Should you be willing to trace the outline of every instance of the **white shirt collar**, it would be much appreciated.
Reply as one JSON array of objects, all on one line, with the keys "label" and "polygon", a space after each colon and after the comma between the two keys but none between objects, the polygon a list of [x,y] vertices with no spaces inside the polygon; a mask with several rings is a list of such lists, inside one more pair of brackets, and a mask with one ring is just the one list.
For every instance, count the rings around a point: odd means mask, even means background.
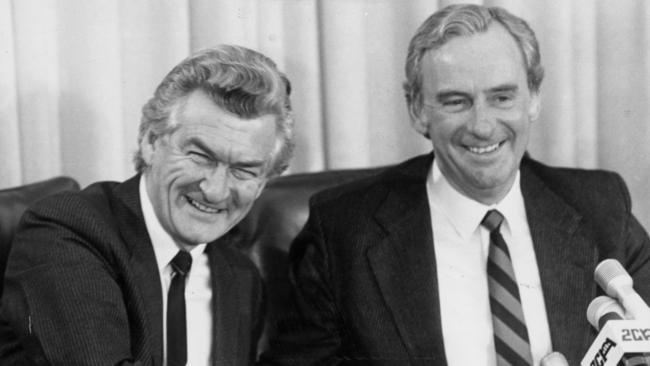
[{"label": "white shirt collar", "polygon": [[151,240],[156,258],[159,271],[162,274],[166,266],[168,265],[179,250],[184,249],[190,251],[194,259],[195,255],[203,252],[207,244],[203,243],[192,247],[183,247],[176,243],[166,230],[162,226],[156,215],[146,189],[145,175],[141,175],[139,190],[141,201],[141,207],[143,214],[146,227]]},{"label": "white shirt collar", "polygon": [[485,205],[462,194],[452,187],[440,170],[435,158],[427,180],[432,197],[431,198],[432,205],[448,218],[461,238],[468,240],[478,227],[488,210],[497,209],[505,218],[502,228],[510,235],[512,228],[524,227],[521,220],[526,218],[524,202],[520,187],[520,174],[518,170],[513,185],[502,201],[492,205]]}]

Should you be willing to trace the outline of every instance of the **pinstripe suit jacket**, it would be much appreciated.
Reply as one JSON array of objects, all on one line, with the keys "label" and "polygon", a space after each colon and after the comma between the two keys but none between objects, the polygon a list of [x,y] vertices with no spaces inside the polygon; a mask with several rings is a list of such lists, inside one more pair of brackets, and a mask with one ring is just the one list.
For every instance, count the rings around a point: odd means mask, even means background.
[{"label": "pinstripe suit jacket", "polygon": [[[425,182],[434,155],[416,157],[377,176],[317,194],[310,202],[310,218],[293,245],[291,252],[292,273],[295,284],[295,312],[277,326],[276,334],[271,340],[271,350],[263,354],[263,363],[293,365],[342,363],[384,365],[446,365],[441,326],[432,231]],[[551,168],[524,157],[521,166],[521,187],[539,268],[554,350],[562,352],[572,365],[578,364],[596,334],[585,319],[587,305],[599,293],[593,279],[593,270],[600,260],[610,257],[619,259],[634,277],[637,291],[650,300],[650,239],[630,212],[630,196],[619,175],[603,171]]]},{"label": "pinstripe suit jacket", "polygon": [[[80,192],[63,194],[42,201],[26,213],[14,241],[8,264],[0,318],[0,364],[107,365],[162,365],[162,300],[160,280],[153,248],[144,223],[138,190],[139,175],[123,183],[105,182],[94,184]],[[213,365],[249,365],[256,353],[256,344],[262,325],[262,284],[255,266],[242,254],[234,248],[235,235],[229,234],[206,246],[212,274],[214,331],[212,346]]]}]

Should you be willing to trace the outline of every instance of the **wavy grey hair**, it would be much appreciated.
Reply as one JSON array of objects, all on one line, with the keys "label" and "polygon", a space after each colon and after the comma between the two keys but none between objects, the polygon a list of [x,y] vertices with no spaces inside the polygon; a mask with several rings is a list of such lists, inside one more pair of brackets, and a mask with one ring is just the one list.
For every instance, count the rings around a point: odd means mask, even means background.
[{"label": "wavy grey hair", "polygon": [[[231,45],[222,45],[200,51],[184,60],[170,71],[157,88],[152,98],[143,106],[138,138],[138,146],[146,138],[151,143],[162,136],[174,131],[176,127],[174,119],[170,117],[175,108],[183,103],[188,95],[196,90],[203,90],[217,106],[242,118],[249,119],[271,114],[275,116],[278,139],[275,150],[270,175],[279,175],[286,169],[293,154],[293,118],[289,96],[291,89],[290,83],[286,76],[280,72],[273,61],[260,53],[244,47]],[[142,172],[148,167],[139,148],[134,157],[135,168],[138,172]]]},{"label": "wavy grey hair", "polygon": [[408,107],[412,116],[419,116],[423,105],[422,88],[422,74],[421,65],[424,55],[431,50],[436,50],[453,38],[486,32],[493,21],[501,24],[513,37],[521,50],[527,74],[528,87],[533,92],[538,92],[544,76],[538,42],[533,31],[525,21],[498,7],[488,7],[470,4],[459,4],[448,6],[432,14],[419,28],[409,44],[405,68],[406,80],[403,85]]}]

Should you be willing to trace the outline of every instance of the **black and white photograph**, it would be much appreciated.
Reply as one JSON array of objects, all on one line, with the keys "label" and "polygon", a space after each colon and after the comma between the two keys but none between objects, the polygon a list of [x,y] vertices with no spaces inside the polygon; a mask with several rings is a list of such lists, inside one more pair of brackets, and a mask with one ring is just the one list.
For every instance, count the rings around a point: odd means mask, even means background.
[{"label": "black and white photograph", "polygon": [[0,365],[85,365],[158,366],[287,365],[579,366],[650,365],[650,0],[0,0]]}]

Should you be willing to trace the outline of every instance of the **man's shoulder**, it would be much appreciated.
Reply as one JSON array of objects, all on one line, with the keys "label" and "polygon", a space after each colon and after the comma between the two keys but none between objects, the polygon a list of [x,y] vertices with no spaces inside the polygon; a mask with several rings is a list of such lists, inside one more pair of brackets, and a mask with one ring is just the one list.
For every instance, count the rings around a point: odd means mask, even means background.
[{"label": "man's shoulder", "polygon": [[47,197],[37,202],[26,210],[19,225],[16,235],[17,239],[29,240],[34,237],[42,238],[46,235],[50,235],[52,239],[56,237],[81,236],[93,242],[101,242],[113,235],[118,235],[120,222],[125,222],[125,215],[129,216],[128,221],[136,225],[136,219],[142,214],[133,214],[133,210],[139,210],[138,179],[135,177],[122,183],[109,181],[93,183],[82,190],[75,192],[64,192]]},{"label": "man's shoulder", "polygon": [[[64,219],[71,216],[83,217],[90,214],[110,217],[115,205],[113,201],[120,196],[117,189],[129,182],[103,181],[93,183],[79,191],[71,192],[73,191],[59,193],[45,198],[37,202],[28,209],[29,214],[43,215],[49,217],[60,217]],[[137,195],[139,191],[135,190],[132,194]]]},{"label": "man's shoulder", "polygon": [[351,208],[358,207],[365,207],[369,204],[374,204],[382,201],[390,190],[405,190],[424,185],[426,181],[426,177],[433,158],[432,154],[413,157],[396,165],[388,166],[382,169],[377,169],[376,174],[326,189],[315,194],[310,200],[311,207],[331,207],[337,211],[340,207]]},{"label": "man's shoulder", "polygon": [[588,169],[550,166],[526,157],[522,163],[522,190],[526,191],[526,186],[533,179],[538,178],[546,187],[572,205],[584,209],[606,205],[611,206],[612,209],[630,210],[631,203],[628,188],[619,173],[601,169]]},{"label": "man's shoulder", "polygon": [[529,157],[525,157],[522,162],[522,168],[528,168],[543,178],[551,180],[556,180],[560,182],[566,182],[571,183],[580,182],[586,180],[592,180],[595,178],[602,178],[607,180],[614,179],[619,175],[615,172],[601,169],[591,169],[570,167],[554,166],[542,163]]},{"label": "man's shoulder", "polygon": [[22,217],[12,243],[7,275],[12,276],[27,268],[35,268],[39,266],[63,266],[71,263],[88,264],[95,260],[103,263],[105,268],[112,268],[115,261],[127,258],[130,250],[124,235],[128,234],[132,237],[142,238],[143,222],[139,222],[137,213],[133,215],[124,200],[133,195],[137,196],[137,182],[130,182],[136,186],[129,188],[130,194],[118,193],[125,183],[109,182],[94,183],[79,192],[67,192],[42,199],[26,210]]}]

